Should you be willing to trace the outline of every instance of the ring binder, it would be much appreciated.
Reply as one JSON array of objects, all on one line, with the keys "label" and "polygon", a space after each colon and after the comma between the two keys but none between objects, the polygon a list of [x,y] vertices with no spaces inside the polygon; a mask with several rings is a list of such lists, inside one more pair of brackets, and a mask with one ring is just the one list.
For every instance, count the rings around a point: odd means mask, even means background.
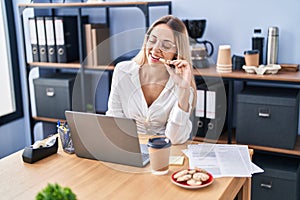
[{"label": "ring binder", "polygon": [[77,25],[77,17],[75,16],[55,16],[54,19],[56,42],[57,58],[57,62],[60,63],[65,63],[77,60],[79,60],[78,50],[79,52]]},{"label": "ring binder", "polygon": [[47,51],[46,34],[44,22],[44,17],[36,17],[37,33],[38,38],[39,52],[40,58],[40,62],[46,62],[48,61],[47,56]]},{"label": "ring binder", "polygon": [[205,137],[211,139],[218,139],[223,129],[221,126],[226,119],[226,87],[223,92],[222,89],[224,87],[223,83],[215,82],[201,82],[201,83],[197,85],[197,102],[196,107],[195,118],[197,126],[196,136],[201,137]]},{"label": "ring binder", "polygon": [[48,61],[51,62],[55,62],[57,61],[56,54],[56,50],[55,37],[54,28],[53,17],[45,17],[45,21],[46,37],[47,49]]},{"label": "ring binder", "polygon": [[34,17],[27,19],[29,20],[28,24],[29,22],[29,28],[30,40],[32,52],[32,58],[33,62],[39,62],[40,58],[39,60],[39,52],[38,41],[37,34],[36,19]]}]

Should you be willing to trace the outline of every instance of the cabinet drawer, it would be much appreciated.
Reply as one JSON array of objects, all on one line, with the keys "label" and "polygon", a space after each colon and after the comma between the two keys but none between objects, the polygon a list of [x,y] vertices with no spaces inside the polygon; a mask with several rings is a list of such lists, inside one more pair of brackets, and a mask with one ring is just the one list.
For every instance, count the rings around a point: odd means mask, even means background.
[{"label": "cabinet drawer", "polygon": [[262,175],[254,175],[252,181],[252,199],[255,200],[269,200],[267,199],[274,200],[284,200],[282,199],[291,200],[298,200],[297,195],[297,191],[296,182],[293,180],[282,179],[273,177],[270,177]]},{"label": "cabinet drawer", "polygon": [[300,160],[296,158],[291,158],[283,156],[272,155],[264,154],[254,154],[253,161],[257,165],[264,169],[264,172],[259,174],[254,174],[252,178],[252,200],[281,200],[285,199],[290,200],[299,200],[300,168],[299,166]]},{"label": "cabinet drawer", "polygon": [[236,139],[238,143],[250,144],[280,148],[293,149],[294,147],[298,131],[298,113],[299,95],[298,89],[277,88],[255,87],[247,87],[242,93],[237,95],[237,110],[236,133]]}]

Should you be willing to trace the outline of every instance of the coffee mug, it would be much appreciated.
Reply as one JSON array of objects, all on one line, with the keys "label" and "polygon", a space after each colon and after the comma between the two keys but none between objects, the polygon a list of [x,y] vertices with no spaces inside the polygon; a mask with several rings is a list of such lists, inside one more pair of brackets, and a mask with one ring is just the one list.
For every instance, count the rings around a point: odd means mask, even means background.
[{"label": "coffee mug", "polygon": [[254,66],[258,67],[259,63],[259,50],[249,50],[244,52],[246,66]]},{"label": "coffee mug", "polygon": [[155,137],[149,139],[147,144],[150,157],[150,163],[152,171],[152,174],[159,175],[167,174],[169,169],[169,160],[170,154],[171,140],[166,137]]},{"label": "coffee mug", "polygon": [[219,47],[217,61],[217,66],[227,66],[232,65],[231,56],[231,46],[229,45],[220,45]]}]

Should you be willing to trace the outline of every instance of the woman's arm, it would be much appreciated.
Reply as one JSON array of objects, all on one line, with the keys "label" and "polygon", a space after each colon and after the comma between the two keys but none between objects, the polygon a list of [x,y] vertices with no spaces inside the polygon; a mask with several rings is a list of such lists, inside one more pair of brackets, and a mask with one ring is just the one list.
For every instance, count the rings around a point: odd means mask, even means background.
[{"label": "woman's arm", "polygon": [[172,144],[181,144],[186,142],[190,137],[190,136],[192,129],[192,123],[190,119],[190,115],[192,106],[193,98],[193,93],[192,88],[190,88],[189,93],[188,99],[187,103],[189,108],[187,112],[182,109],[179,105],[179,99],[178,101],[174,106],[170,113],[166,128],[165,135],[171,140]]}]

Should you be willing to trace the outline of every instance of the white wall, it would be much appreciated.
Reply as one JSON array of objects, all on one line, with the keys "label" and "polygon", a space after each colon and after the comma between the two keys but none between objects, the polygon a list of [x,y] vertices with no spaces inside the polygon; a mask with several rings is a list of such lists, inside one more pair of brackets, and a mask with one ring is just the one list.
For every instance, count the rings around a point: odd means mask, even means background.
[{"label": "white wall", "polygon": [[[253,0],[249,1],[243,0],[232,0],[228,1],[216,0],[205,1],[193,0],[172,0],[173,14],[181,19],[206,19],[207,23],[205,32],[203,38],[212,42],[215,47],[215,51],[213,57],[216,62],[217,49],[220,44],[230,44],[232,48],[232,54],[242,55],[245,50],[251,49],[251,38],[254,28],[258,27],[262,28],[264,35],[267,36],[267,31],[269,26],[279,26],[279,48],[278,63],[300,63],[300,44],[300,27],[297,25],[300,19],[300,1],[296,0],[277,1],[269,0],[259,1],[261,0]],[[141,12],[135,9],[130,10],[122,9],[113,10],[112,29],[115,34],[130,28],[143,27],[144,23]],[[152,21],[158,17],[166,13],[165,9],[155,7],[150,15]],[[129,41],[125,41],[118,44],[119,48],[128,45]],[[136,40],[132,39],[129,43],[135,44]]]}]

